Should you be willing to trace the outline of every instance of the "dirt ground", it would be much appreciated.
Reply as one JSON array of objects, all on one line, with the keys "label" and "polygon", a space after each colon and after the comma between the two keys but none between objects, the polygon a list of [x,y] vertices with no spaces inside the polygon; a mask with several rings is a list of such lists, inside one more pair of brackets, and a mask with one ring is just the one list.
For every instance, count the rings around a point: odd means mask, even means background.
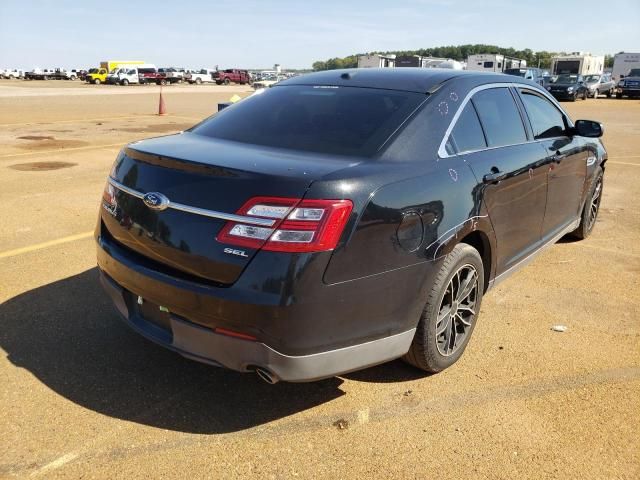
[{"label": "dirt ground", "polygon": [[[599,99],[563,104],[574,118],[597,119],[606,125],[605,144],[609,151],[602,208],[594,234],[585,242],[561,241],[485,297],[477,328],[464,356],[453,368],[428,377],[398,361],[316,383],[267,385],[252,375],[243,375],[194,363],[155,345],[129,330],[119,319],[98,284],[92,233],[107,172],[121,146],[132,140],[182,130],[215,112],[217,103],[236,93],[247,94],[245,87],[179,86],[163,89],[169,115],[157,117],[158,87],[97,87],[65,82],[0,82],[0,350],[0,477],[5,478],[417,478],[525,478],[636,479],[640,473],[640,100]],[[556,323],[569,327],[563,334],[550,330]]]}]

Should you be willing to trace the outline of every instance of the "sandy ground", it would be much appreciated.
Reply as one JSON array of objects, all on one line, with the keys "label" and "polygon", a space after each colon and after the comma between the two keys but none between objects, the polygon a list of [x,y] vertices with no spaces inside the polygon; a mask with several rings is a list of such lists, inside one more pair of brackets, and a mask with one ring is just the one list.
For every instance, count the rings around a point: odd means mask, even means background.
[{"label": "sandy ground", "polygon": [[[465,355],[452,369],[428,377],[398,361],[363,371],[311,384],[265,384],[252,375],[238,374],[190,362],[141,338],[120,322],[97,283],[92,231],[106,175],[120,147],[131,140],[182,130],[215,112],[217,103],[244,89],[231,87],[178,87],[164,89],[169,115],[157,117],[158,91],[130,86],[131,94],[102,94],[115,87],[74,86],[64,82],[40,82],[21,87],[20,82],[0,83],[0,90],[13,89],[25,95],[0,95],[0,350],[0,477],[39,478],[474,478],[561,478],[604,479],[640,477],[640,184],[640,101],[599,99],[565,105],[573,117],[603,120],[609,156],[601,214],[593,236],[585,242],[560,242],[485,297],[479,322]],[[569,326],[565,334],[551,331],[555,323]]]}]

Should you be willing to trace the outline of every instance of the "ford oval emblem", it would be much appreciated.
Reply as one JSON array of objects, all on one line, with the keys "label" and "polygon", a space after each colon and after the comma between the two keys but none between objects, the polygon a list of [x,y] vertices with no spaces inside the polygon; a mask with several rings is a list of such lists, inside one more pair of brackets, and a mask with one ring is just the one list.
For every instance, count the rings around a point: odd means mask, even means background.
[{"label": "ford oval emblem", "polygon": [[144,195],[142,199],[145,205],[151,209],[159,211],[165,210],[169,205],[169,199],[164,195],[160,193],[156,192],[149,192]]}]

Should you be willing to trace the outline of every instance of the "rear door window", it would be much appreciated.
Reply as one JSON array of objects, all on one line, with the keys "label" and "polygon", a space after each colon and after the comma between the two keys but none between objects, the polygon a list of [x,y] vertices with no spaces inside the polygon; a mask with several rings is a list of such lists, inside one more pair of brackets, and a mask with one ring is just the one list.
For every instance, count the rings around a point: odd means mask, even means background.
[{"label": "rear door window", "polygon": [[505,87],[499,87],[480,91],[473,96],[472,100],[475,106],[485,134],[488,147],[497,147],[522,143],[526,142],[527,138],[522,120],[512,95],[510,91]]},{"label": "rear door window", "polygon": [[462,153],[479,150],[486,148],[487,146],[482,128],[473,104],[470,101],[464,108],[453,129],[446,147],[449,154],[458,153]]},{"label": "rear door window", "polygon": [[532,126],[534,137],[536,139],[542,139],[563,136],[566,129],[565,117],[549,100],[529,90],[520,90],[521,96],[523,102]]}]

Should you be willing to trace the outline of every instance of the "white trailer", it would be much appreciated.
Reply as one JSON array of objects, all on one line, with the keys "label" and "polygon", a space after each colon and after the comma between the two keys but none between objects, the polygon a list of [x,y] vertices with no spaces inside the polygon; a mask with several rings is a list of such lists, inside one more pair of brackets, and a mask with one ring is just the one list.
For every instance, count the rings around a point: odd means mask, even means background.
[{"label": "white trailer", "polygon": [[588,53],[575,52],[569,55],[556,56],[551,59],[551,72],[553,75],[566,74],[587,75],[596,74],[602,74],[604,70],[604,56],[594,56]]},{"label": "white trailer", "polygon": [[640,68],[640,53],[620,53],[615,55],[614,60],[612,72],[612,79],[616,82],[621,79],[621,76],[626,76],[632,68]]},{"label": "white trailer", "polygon": [[467,59],[467,70],[477,71],[502,72],[506,69],[517,68],[523,68],[527,66],[526,60],[510,57],[498,54],[476,54],[474,55],[470,55]]},{"label": "white trailer", "polygon": [[377,54],[371,55],[364,55],[358,56],[358,68],[394,68],[395,66],[396,55],[394,54],[387,55]]}]

